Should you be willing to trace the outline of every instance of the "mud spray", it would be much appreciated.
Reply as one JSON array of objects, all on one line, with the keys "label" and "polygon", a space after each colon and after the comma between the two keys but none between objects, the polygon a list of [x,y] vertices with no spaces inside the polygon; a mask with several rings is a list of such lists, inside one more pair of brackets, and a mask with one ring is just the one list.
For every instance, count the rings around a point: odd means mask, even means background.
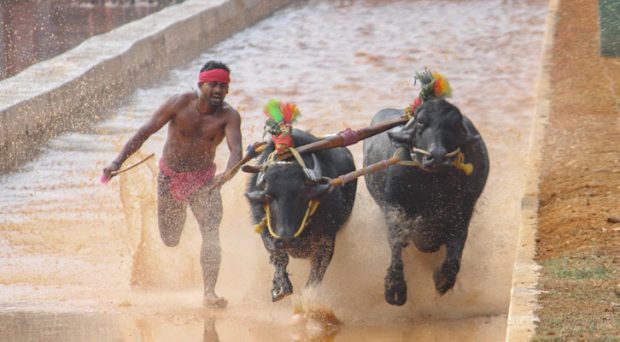
[{"label": "mud spray", "polygon": [[[511,279],[527,153],[527,136],[534,110],[534,85],[544,24],[546,1],[510,2],[486,1],[399,1],[339,2],[311,1],[287,9],[214,47],[186,68],[174,71],[155,88],[137,91],[130,101],[135,114],[126,107],[91,132],[73,134],[53,141],[41,161],[2,181],[0,258],[4,268],[0,280],[8,301],[25,310],[117,312],[121,316],[112,328],[126,340],[196,340],[198,335],[230,341],[291,340],[291,333],[301,339],[336,333],[340,341],[365,338],[419,340],[453,340],[457,332],[465,341],[498,340],[505,331]],[[192,90],[198,67],[211,58],[229,62],[234,80],[227,100],[241,111],[245,145],[261,139],[264,118],[260,109],[270,97],[299,104],[302,114],[297,126],[319,135],[335,133],[347,127],[367,127],[373,114],[384,107],[405,108],[418,90],[412,85],[413,73],[426,66],[440,71],[450,79],[455,95],[451,100],[477,125],[489,148],[491,167],[489,179],[472,220],[455,289],[440,297],[434,290],[432,271],[442,263],[444,249],[432,254],[421,253],[410,246],[403,251],[409,301],[401,308],[385,304],[383,282],[390,258],[383,216],[360,178],[352,217],[338,234],[333,259],[321,286],[303,291],[309,272],[308,260],[291,259],[288,267],[295,294],[273,304],[270,295],[274,270],[259,236],[254,233],[244,192],[248,176],[240,173],[222,188],[224,214],[220,228],[222,251],[221,271],[216,291],[230,301],[223,311],[205,311],[202,306],[202,284],[199,257],[201,238],[197,224],[190,211],[178,247],[167,248],[159,237],[156,210],[156,166],[166,132],[151,137],[129,164],[153,152],[156,158],[112,180],[105,188],[98,184],[99,173],[129,137],[156,109],[156,104],[172,94]],[[219,170],[225,166],[228,150],[224,144],[217,150]],[[360,143],[351,147],[358,168],[363,163]],[[440,16],[453,25],[438,28],[435,19]]]}]

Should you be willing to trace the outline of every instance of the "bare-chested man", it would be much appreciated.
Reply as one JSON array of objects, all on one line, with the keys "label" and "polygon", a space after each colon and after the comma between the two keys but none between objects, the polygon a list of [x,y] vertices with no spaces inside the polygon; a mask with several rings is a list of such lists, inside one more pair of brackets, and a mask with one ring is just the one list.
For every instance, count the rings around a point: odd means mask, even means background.
[{"label": "bare-chested man", "polygon": [[[105,177],[109,179],[112,172],[118,170],[125,160],[140,148],[149,137],[168,123],[168,134],[163,150],[163,156],[160,160],[160,173],[158,179],[158,219],[161,238],[166,245],[172,247],[178,244],[185,223],[187,203],[198,222],[203,240],[201,250],[201,262],[204,284],[204,306],[224,307],[227,303],[225,299],[217,296],[214,291],[218,276],[221,259],[221,250],[219,238],[219,226],[222,216],[222,204],[219,186],[232,176],[232,168],[241,158],[240,114],[223,100],[227,94],[230,80],[230,70],[225,64],[215,61],[208,61],[199,72],[199,94],[190,92],[174,96],[167,100],[125,145],[115,160],[103,170]],[[214,161],[216,148],[225,137],[230,153],[226,169],[223,173],[215,175],[216,168]]]}]

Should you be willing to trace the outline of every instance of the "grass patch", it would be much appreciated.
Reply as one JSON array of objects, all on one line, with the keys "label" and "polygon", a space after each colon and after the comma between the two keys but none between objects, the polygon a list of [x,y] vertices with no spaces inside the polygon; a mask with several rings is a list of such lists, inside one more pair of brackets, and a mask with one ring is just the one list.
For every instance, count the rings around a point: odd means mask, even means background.
[{"label": "grass patch", "polygon": [[613,270],[604,265],[599,265],[593,257],[573,257],[565,256],[560,258],[549,259],[542,264],[549,276],[558,279],[585,280],[604,280],[613,278]]},{"label": "grass patch", "polygon": [[542,262],[542,269],[539,281],[539,289],[543,291],[539,296],[539,303],[542,307],[535,313],[539,318],[535,335],[532,341],[620,341],[620,298],[614,294],[614,288],[620,281],[620,257],[611,255],[603,256],[582,255],[570,254]]}]

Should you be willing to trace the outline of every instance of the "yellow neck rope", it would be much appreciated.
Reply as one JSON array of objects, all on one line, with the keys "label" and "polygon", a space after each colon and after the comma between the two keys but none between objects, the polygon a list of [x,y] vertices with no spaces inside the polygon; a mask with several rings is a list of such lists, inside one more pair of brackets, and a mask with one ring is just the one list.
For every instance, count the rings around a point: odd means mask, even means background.
[{"label": "yellow neck rope", "polygon": [[[259,223],[255,225],[255,232],[261,234],[265,228],[267,228],[271,236],[276,239],[281,237],[273,230],[271,223],[270,206],[267,202],[263,207],[265,212],[265,216]],[[302,234],[307,224],[308,219],[314,214],[321,202],[317,200],[310,200],[301,223],[292,238],[296,238]],[[293,155],[300,166],[304,168],[306,167],[302,157],[296,149],[290,146],[288,150]],[[273,151],[267,159],[269,163],[274,162],[277,158],[277,152]]]}]

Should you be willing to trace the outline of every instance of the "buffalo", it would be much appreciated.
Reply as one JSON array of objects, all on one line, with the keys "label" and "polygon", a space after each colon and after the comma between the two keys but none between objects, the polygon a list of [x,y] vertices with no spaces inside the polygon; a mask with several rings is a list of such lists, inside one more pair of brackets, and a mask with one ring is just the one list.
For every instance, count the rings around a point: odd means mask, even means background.
[{"label": "buffalo", "polygon": [[[402,251],[411,241],[420,251],[428,253],[437,251],[442,245],[446,245],[446,254],[441,266],[434,271],[433,278],[436,290],[441,296],[454,286],[460,266],[463,249],[468,235],[468,227],[476,203],[485,185],[489,170],[489,161],[485,143],[471,121],[455,106],[444,99],[434,99],[425,102],[415,110],[413,117],[404,125],[398,126],[364,141],[364,166],[397,156],[404,162],[391,167],[385,171],[366,175],[365,179],[368,191],[382,210],[388,227],[388,241],[391,251],[391,262],[385,277],[385,299],[391,305],[404,305],[407,300],[407,287],[404,277]],[[402,116],[404,111],[395,109],[383,109],[376,114],[372,121],[373,125]]]},{"label": "buffalo", "polygon": [[[260,172],[251,177],[245,194],[250,203],[253,222],[262,228],[261,236],[264,246],[270,254],[270,262],[275,268],[271,295],[274,302],[294,292],[286,270],[290,256],[297,258],[310,258],[311,268],[306,286],[318,284],[323,278],[334,252],[336,233],[349,218],[354,204],[357,182],[353,180],[340,187],[332,187],[329,183],[329,179],[354,171],[355,166],[352,154],[348,149],[342,147],[325,150],[301,156],[303,163],[294,159],[287,161],[277,161],[270,156],[274,150],[273,142],[269,144],[259,158],[261,165]],[[317,138],[306,132],[294,128],[292,135],[295,147],[315,142]]]}]

